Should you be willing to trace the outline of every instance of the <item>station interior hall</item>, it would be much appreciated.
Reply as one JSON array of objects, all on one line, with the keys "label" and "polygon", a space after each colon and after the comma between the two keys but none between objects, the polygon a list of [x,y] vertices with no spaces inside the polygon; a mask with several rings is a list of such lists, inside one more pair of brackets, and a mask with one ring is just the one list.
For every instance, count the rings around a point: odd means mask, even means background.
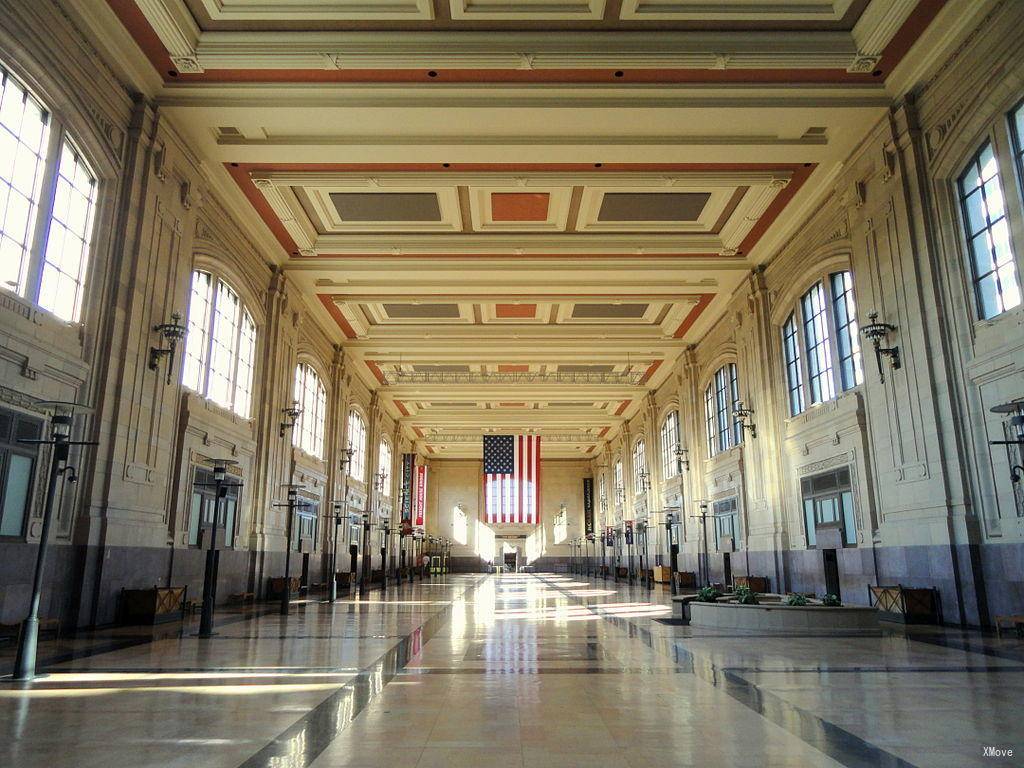
[{"label": "station interior hall", "polygon": [[0,765],[16,768],[663,768],[952,768],[1021,765],[1024,744],[1024,98],[1024,0],[0,0]]}]

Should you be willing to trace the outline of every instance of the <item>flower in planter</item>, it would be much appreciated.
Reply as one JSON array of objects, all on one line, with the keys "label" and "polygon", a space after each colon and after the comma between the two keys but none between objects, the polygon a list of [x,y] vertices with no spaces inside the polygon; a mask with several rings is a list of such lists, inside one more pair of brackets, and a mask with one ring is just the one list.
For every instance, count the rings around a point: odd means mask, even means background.
[{"label": "flower in planter", "polygon": [[758,597],[758,593],[755,592],[747,586],[740,586],[735,588],[736,601],[737,603],[747,605],[755,605],[759,604]]},{"label": "flower in planter", "polygon": [[839,607],[843,604],[840,599],[837,595],[833,594],[826,594],[822,599],[822,605],[825,606],[835,607]]},{"label": "flower in planter", "polygon": [[700,602],[708,602],[712,603],[717,601],[721,594],[718,590],[710,586],[706,586],[698,589],[696,596],[696,600]]},{"label": "flower in planter", "polygon": [[786,605],[793,606],[804,606],[808,605],[808,598],[802,594],[792,593],[786,597]]}]

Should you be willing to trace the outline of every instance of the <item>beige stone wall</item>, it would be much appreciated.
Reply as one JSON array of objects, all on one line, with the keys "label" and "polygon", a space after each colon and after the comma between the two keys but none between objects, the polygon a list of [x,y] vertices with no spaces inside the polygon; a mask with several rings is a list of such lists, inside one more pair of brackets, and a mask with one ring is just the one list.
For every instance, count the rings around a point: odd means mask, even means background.
[{"label": "beige stone wall", "polygon": [[[454,543],[452,549],[453,557],[475,557],[478,553],[478,523],[486,526],[482,480],[482,462],[478,460],[452,460],[430,460],[429,467],[427,515],[427,534],[454,540],[455,507],[461,505],[469,521],[467,544]],[[540,556],[568,558],[569,554],[568,541],[583,535],[583,478],[592,476],[590,462],[569,460],[543,460],[541,484],[541,530],[538,536],[541,548]],[[563,502],[567,511],[568,530],[566,542],[555,543],[554,523]],[[534,526],[491,525],[495,535],[528,535],[534,533]]]},{"label": "beige stone wall", "polygon": [[[1020,307],[989,321],[975,320],[967,258],[955,195],[955,180],[986,138],[1008,154],[1007,114],[1024,96],[1024,53],[1017,31],[1024,20],[1024,5],[998,2],[951,58],[898,101],[845,163],[822,204],[791,239],[734,294],[728,312],[698,345],[688,351],[674,376],[652,395],[652,402],[594,462],[595,474],[622,457],[628,473],[630,444],[656,420],[656,433],[667,409],[678,406],[691,469],[678,479],[657,479],[650,503],[666,506],[681,492],[687,517],[697,510],[697,501],[739,496],[740,551],[763,554],[756,567],[786,589],[799,586],[798,564],[784,553],[807,553],[800,499],[800,478],[834,467],[849,466],[853,478],[859,549],[870,555],[857,588],[862,601],[866,584],[896,580],[940,588],[947,619],[986,622],[986,614],[1020,607],[1024,507],[1010,480],[1005,448],[988,442],[1005,438],[1002,420],[989,412],[990,406],[1024,395],[1024,312]],[[865,383],[793,418],[788,415],[780,328],[802,294],[819,278],[837,269],[852,269],[861,324],[872,310],[898,329],[888,341],[899,345],[903,367],[880,378],[870,346],[864,350]],[[758,437],[714,457],[707,456],[702,394],[715,370],[728,361],[738,364],[741,397],[754,411]],[[684,519],[684,553],[695,563],[701,531],[695,519]],[[1008,206],[1022,206],[1018,177],[1002,176]],[[660,468],[659,441],[648,440],[648,462]],[[1024,233],[1013,232],[1019,275]]]}]

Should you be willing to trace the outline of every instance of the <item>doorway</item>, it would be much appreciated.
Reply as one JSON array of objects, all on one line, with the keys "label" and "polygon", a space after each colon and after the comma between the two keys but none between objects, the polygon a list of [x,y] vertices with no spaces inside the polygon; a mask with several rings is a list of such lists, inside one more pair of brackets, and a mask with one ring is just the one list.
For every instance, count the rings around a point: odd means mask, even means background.
[{"label": "doorway", "polygon": [[723,552],[723,567],[724,573],[723,580],[724,586],[729,587],[731,586],[733,580],[731,566],[731,554],[728,552]]},{"label": "doorway", "polygon": [[304,553],[302,557],[302,563],[300,587],[303,592],[307,591],[309,584],[309,563],[310,557],[309,553]]},{"label": "doorway", "polygon": [[825,581],[825,586],[826,594],[832,594],[841,599],[840,583],[837,554],[836,549],[822,549]]},{"label": "doorway", "polygon": [[517,558],[518,554],[517,551],[513,551],[509,552],[507,551],[503,553],[503,560],[506,572],[515,572],[517,569]]}]

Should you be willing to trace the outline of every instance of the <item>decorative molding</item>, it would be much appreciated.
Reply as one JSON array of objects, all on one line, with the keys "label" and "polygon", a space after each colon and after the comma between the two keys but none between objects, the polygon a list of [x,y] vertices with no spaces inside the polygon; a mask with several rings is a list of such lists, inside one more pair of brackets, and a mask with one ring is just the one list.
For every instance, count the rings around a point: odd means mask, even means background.
[{"label": "decorative molding", "polygon": [[[581,31],[554,37],[541,33],[522,31],[483,32],[466,30],[456,37],[444,32],[406,32],[399,35],[387,32],[324,32],[320,33],[278,32],[238,32],[202,33],[195,37],[167,20],[166,14],[154,12],[158,34],[173,57],[194,58],[196,66],[206,69],[298,69],[321,70],[327,67],[346,70],[381,69],[387,70],[490,69],[508,70],[639,69],[738,70],[750,69],[827,69],[847,71],[861,58],[881,53],[855,44],[848,33],[731,32],[681,31],[619,32],[612,39],[600,32]],[[140,6],[162,6],[171,0],[140,0]]]},{"label": "decorative molding", "polygon": [[[872,0],[856,23],[852,31],[852,37],[858,47],[858,56],[866,59],[874,57],[876,64],[885,48],[918,4],[918,0]],[[857,69],[848,71],[869,72],[875,67],[873,63],[869,69]]]},{"label": "decorative molding", "polygon": [[850,452],[844,452],[832,456],[828,458],[797,467],[795,471],[797,481],[808,475],[812,475],[818,473],[844,465],[852,465],[854,462],[854,455]]}]

